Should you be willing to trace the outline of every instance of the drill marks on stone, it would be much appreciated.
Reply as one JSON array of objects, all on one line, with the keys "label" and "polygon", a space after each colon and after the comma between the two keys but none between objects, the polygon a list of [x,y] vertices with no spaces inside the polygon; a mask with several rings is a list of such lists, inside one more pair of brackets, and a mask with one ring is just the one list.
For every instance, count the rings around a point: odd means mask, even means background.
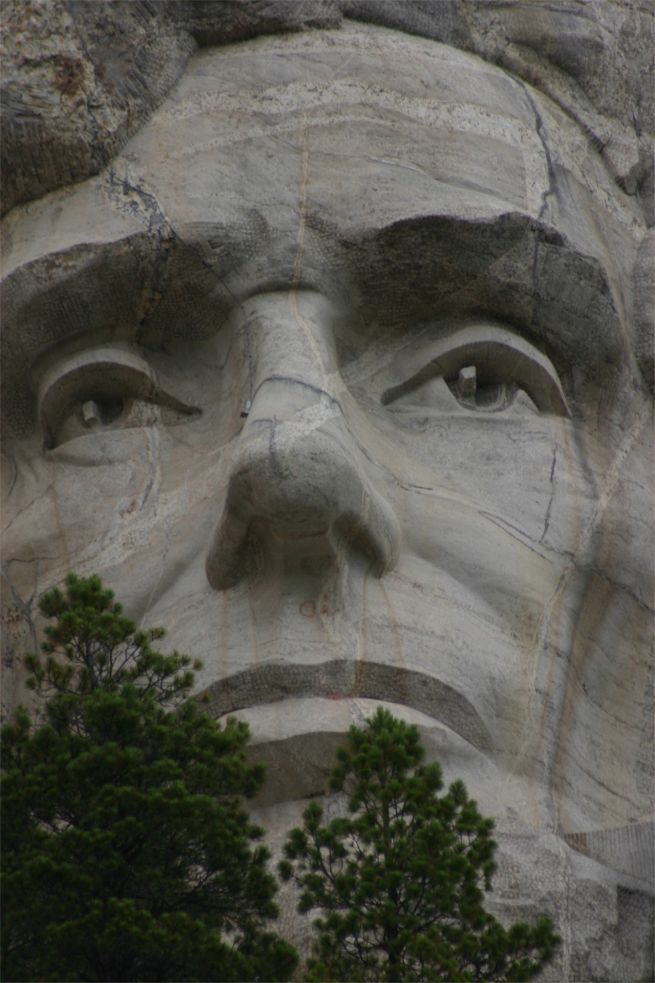
[{"label": "drill marks on stone", "polygon": [[655,874],[655,858],[653,854],[655,846],[655,829],[649,816],[646,820],[616,827],[600,828],[567,834],[564,838],[573,849],[625,872],[636,878],[647,881],[646,888],[650,895]]},{"label": "drill marks on stone", "polygon": [[[253,327],[257,319],[253,316],[244,318],[239,332],[234,335],[236,341],[237,336],[241,344],[237,360],[240,364],[240,368],[245,370],[248,378],[247,393],[247,401],[251,404],[247,414],[250,414],[256,390],[255,389],[256,382],[255,377],[255,361],[253,337]],[[226,364],[229,352],[226,356],[225,364]],[[222,371],[225,366],[221,366]]]},{"label": "drill marks on stone", "polygon": [[573,925],[572,911],[574,904],[572,894],[575,884],[575,878],[572,873],[570,858],[563,842],[555,840],[554,846],[559,856],[557,884],[557,896],[560,905],[563,901],[563,909],[557,923],[559,931],[563,937],[562,953],[561,978],[565,980],[575,979],[577,974],[573,975],[570,967],[573,942]]},{"label": "drill marks on stone", "polygon": [[298,293],[303,277],[303,270],[308,211],[309,154],[309,120],[305,107],[301,106],[302,128],[302,145],[297,205],[298,211],[298,222],[297,243],[292,276],[293,280],[293,288],[291,296],[291,302],[294,320],[301,330],[314,354],[315,364],[319,369],[324,384],[325,374],[322,359],[312,332],[299,307]]},{"label": "drill marks on stone", "polygon": [[216,633],[216,667],[218,671],[218,678],[223,678],[229,674],[229,654],[233,643],[232,638],[232,620],[230,616],[232,601],[227,592],[215,592],[215,602],[220,609],[219,624],[219,629]]},{"label": "drill marks on stone", "polygon": [[307,188],[309,172],[309,152],[307,128],[308,124],[304,120],[302,147],[301,165],[298,198],[298,207],[299,221],[296,253],[293,272],[293,286],[297,289],[302,279],[302,271],[304,256],[306,226],[307,222]]},{"label": "drill marks on stone", "polygon": [[364,671],[364,666],[368,659],[368,642],[369,620],[368,594],[369,580],[369,571],[365,570],[363,578],[362,589],[361,614],[359,624],[359,628],[357,636],[357,648],[355,658],[355,678],[350,695],[355,696],[361,695],[362,678]]},{"label": "drill marks on stone", "polygon": [[335,562],[329,573],[325,576],[317,597],[316,610],[323,630],[332,650],[338,652],[341,646],[341,640],[342,629],[339,622],[344,608],[344,600],[346,584],[347,568],[339,564],[338,554]]},{"label": "drill marks on stone", "polygon": [[308,208],[308,188],[310,164],[309,159],[309,122],[303,114],[301,171],[298,195],[298,228],[296,252],[293,270],[293,286],[290,298],[294,321],[298,326],[312,351],[315,365],[319,371],[323,386],[326,386],[326,371],[322,356],[312,330],[300,309],[299,299],[300,289],[303,277],[303,269]]},{"label": "drill marks on stone", "polygon": [[[63,561],[65,569],[70,570],[72,566],[70,558],[70,553],[64,525],[61,516],[61,506],[59,500],[57,480],[53,480],[50,486],[52,493],[49,497],[52,503],[56,529],[59,541],[62,545]],[[88,550],[83,552],[88,554]]]},{"label": "drill marks on stone", "polygon": [[399,621],[389,593],[387,590],[383,578],[378,581],[380,590],[382,594],[385,606],[388,613],[388,625],[390,626],[393,640],[393,651],[395,658],[395,663],[405,669],[407,668],[401,639],[399,629]]}]

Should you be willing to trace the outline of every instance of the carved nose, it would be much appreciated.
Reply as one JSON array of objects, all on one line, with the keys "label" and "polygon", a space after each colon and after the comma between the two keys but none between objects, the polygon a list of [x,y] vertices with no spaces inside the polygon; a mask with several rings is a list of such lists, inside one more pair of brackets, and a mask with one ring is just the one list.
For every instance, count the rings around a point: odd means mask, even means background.
[{"label": "carved nose", "polygon": [[[379,577],[396,563],[400,532],[394,512],[381,494],[372,486],[358,447],[348,431],[339,399],[326,388],[327,379],[335,377],[326,370],[324,352],[325,311],[306,296],[302,319],[286,317],[278,295],[272,305],[259,297],[260,315],[248,322],[258,367],[267,373],[259,378],[231,468],[225,499],[206,562],[208,580],[216,590],[227,590],[263,568],[275,550],[291,554],[313,542],[317,549],[343,554],[352,553],[364,558],[370,571]],[[292,344],[281,345],[280,327],[300,331],[303,336]]]}]

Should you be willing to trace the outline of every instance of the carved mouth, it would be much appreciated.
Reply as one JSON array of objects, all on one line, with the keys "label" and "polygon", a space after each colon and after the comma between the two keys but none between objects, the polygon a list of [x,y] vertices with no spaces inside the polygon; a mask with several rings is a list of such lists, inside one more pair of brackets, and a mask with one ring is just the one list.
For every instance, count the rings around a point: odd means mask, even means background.
[{"label": "carved mouth", "polygon": [[404,705],[420,712],[445,725],[475,748],[485,754],[492,752],[493,742],[487,727],[473,704],[461,693],[433,676],[421,672],[370,661],[331,660],[318,664],[308,665],[280,662],[270,662],[235,673],[213,684],[198,696],[207,712],[217,717],[262,704],[270,704],[298,697],[351,698],[369,699]]}]

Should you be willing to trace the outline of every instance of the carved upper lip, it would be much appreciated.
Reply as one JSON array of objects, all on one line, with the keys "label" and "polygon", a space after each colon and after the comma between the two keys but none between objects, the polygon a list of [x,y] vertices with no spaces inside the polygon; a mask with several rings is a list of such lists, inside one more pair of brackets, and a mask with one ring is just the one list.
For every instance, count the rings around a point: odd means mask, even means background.
[{"label": "carved upper lip", "polygon": [[203,691],[206,707],[213,716],[218,717],[261,703],[261,693],[267,694],[264,702],[273,703],[296,697],[347,697],[366,698],[407,705],[441,722],[480,751],[487,754],[494,748],[492,737],[479,712],[465,695],[435,676],[419,671],[375,661],[358,662],[347,659],[336,659],[314,664],[304,664],[275,661],[251,667],[223,678]]},{"label": "carved upper lip", "polygon": [[330,432],[318,427],[299,438],[286,432],[287,424],[259,419],[242,442],[229,479],[225,501],[206,560],[207,577],[216,590],[229,589],[264,566],[271,550],[282,548],[290,552],[303,540],[315,539],[326,552],[354,551],[365,557],[371,573],[380,576],[395,565],[399,551],[400,529],[391,507],[373,487],[338,428]]}]

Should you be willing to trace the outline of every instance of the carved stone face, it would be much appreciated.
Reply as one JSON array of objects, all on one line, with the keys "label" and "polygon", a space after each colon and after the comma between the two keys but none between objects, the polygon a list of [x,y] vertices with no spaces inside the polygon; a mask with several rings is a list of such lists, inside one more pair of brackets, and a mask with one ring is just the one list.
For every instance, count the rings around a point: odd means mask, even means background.
[{"label": "carved stone face", "polygon": [[373,701],[383,700],[422,724],[433,751],[475,787],[484,806],[531,823],[572,830],[642,818],[649,797],[639,773],[649,730],[643,698],[646,681],[648,545],[647,404],[633,356],[630,276],[643,226],[636,206],[614,186],[580,130],[549,100],[470,54],[382,29],[349,26],[338,32],[270,38],[199,53],[160,110],[100,177],[14,211],[7,222],[6,400],[9,425],[4,554],[18,609],[72,570],[100,574],[137,620],[167,626],[170,644],[205,661],[200,683],[217,714],[243,708],[258,739],[278,748],[279,798],[315,792],[316,770],[329,763],[331,739]]}]

